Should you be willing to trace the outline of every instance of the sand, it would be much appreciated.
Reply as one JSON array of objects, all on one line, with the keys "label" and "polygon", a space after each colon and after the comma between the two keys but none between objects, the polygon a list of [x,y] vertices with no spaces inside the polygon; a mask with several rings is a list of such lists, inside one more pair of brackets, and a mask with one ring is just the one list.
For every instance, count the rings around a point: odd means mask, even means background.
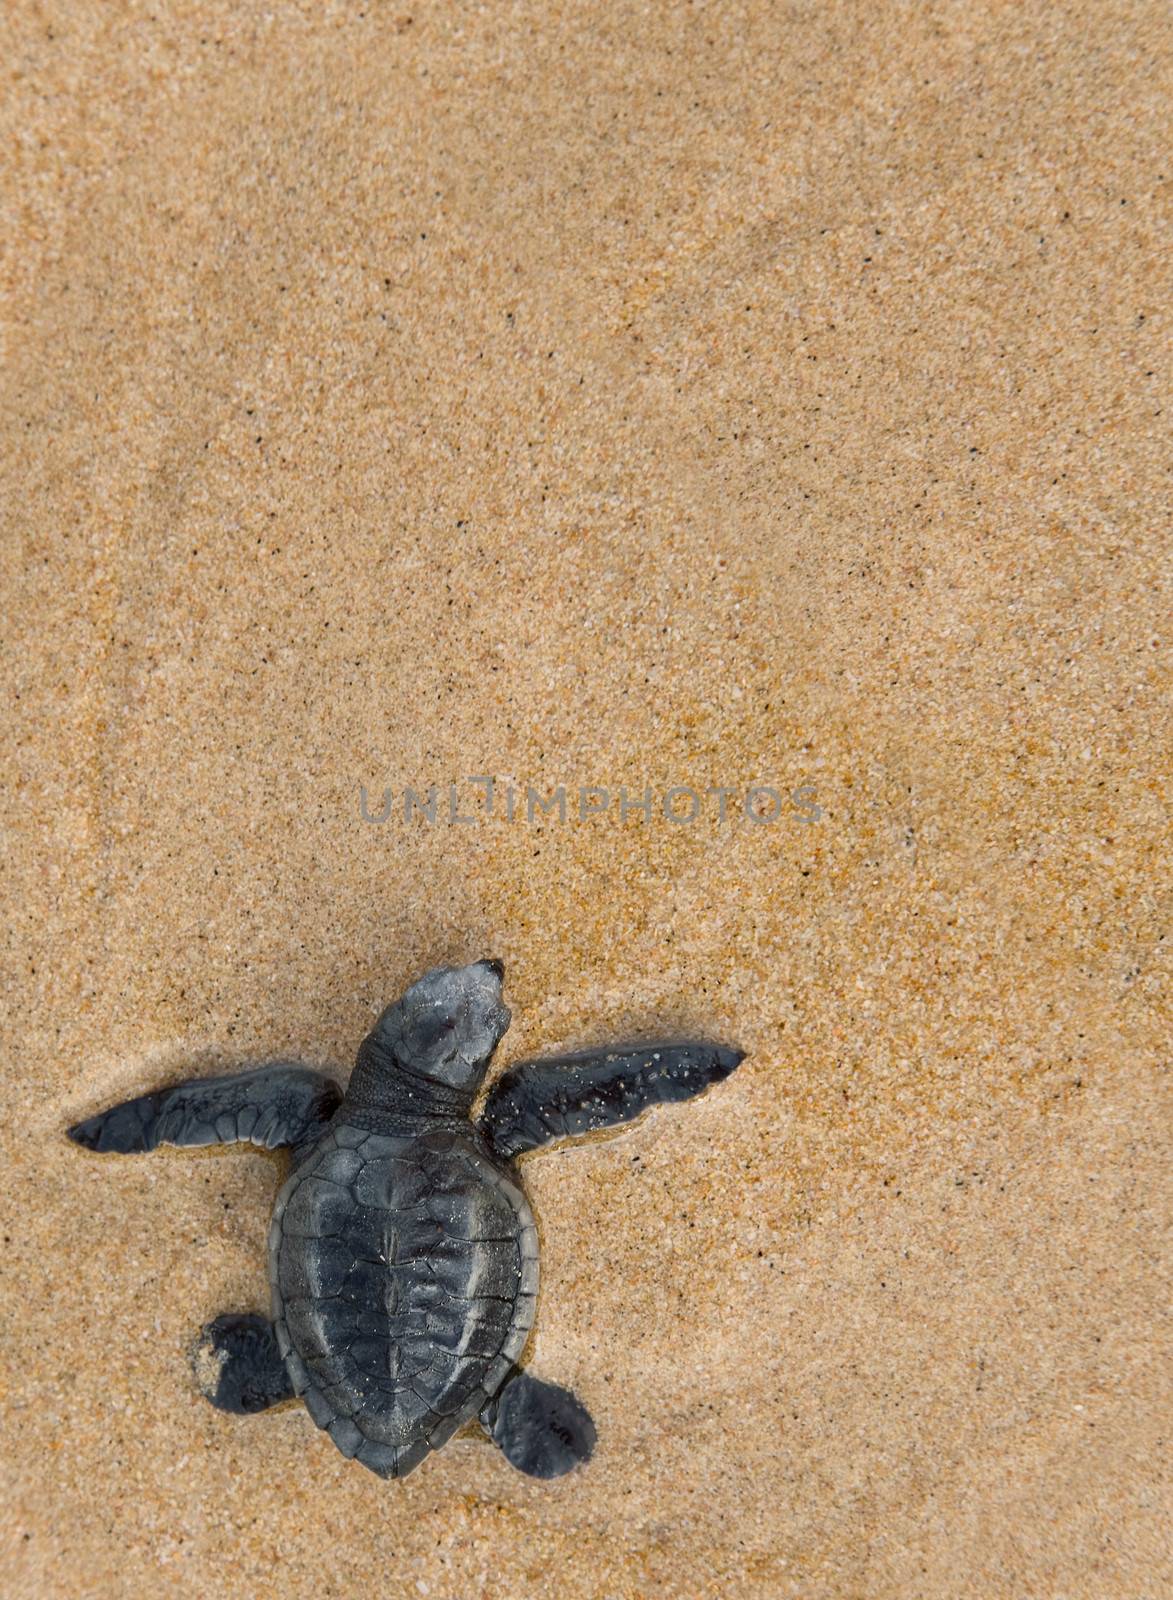
[{"label": "sand", "polygon": [[[1173,1582],[1166,1538],[1168,1115],[1158,1073],[1168,1048],[1167,420],[1167,13],[1159,4],[487,6],[369,0],[366,5],[12,5],[5,16],[3,482],[6,863],[0,1337],[2,1595],[621,1600],[1153,1600]],[[219,1416],[197,1394],[187,1352],[209,1316],[265,1306],[264,1235],[279,1165],[251,1149],[103,1161],[66,1143],[66,1123],[159,1082],[288,1054],[344,1072],[375,1011],[432,963],[501,956],[516,1020],[499,1060],[656,1030],[737,1041],[749,1058],[708,1098],[524,1164],[544,1250],[534,1367],[584,1397],[600,1430],[591,1467],[553,1485],[523,1480],[483,1441],[458,1440],[400,1485],[348,1464],[296,1406],[246,1421]],[[403,790],[437,786],[437,821],[402,815]],[[697,820],[669,821],[664,794],[693,788]],[[608,808],[579,820],[583,787],[607,788]]]}]

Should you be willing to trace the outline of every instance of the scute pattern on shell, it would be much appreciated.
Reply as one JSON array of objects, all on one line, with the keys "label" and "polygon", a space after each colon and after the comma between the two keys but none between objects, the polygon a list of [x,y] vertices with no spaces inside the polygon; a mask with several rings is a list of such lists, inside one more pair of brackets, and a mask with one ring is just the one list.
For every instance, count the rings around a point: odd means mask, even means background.
[{"label": "scute pattern on shell", "polygon": [[535,1316],[538,1242],[532,1216],[522,1191],[474,1131],[399,1138],[336,1124],[286,1184],[277,1201],[269,1240],[275,1334],[290,1377],[318,1426],[327,1429],[340,1449],[386,1477],[402,1476],[476,1414],[502,1383],[521,1353]]}]

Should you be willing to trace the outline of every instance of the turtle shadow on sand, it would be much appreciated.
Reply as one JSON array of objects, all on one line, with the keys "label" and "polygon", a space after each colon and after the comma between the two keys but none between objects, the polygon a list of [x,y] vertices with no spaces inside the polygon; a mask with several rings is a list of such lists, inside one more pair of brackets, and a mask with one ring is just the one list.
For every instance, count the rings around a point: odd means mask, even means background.
[{"label": "turtle shadow on sand", "polygon": [[466,1424],[477,1420],[516,1468],[538,1478],[554,1478],[589,1458],[597,1435],[591,1417],[573,1393],[533,1376],[517,1365],[535,1318],[539,1240],[514,1159],[549,1143],[622,1124],[657,1104],[689,1099],[729,1075],[743,1058],[739,1050],[691,1041],[625,1044],[516,1064],[496,1080],[475,1123],[470,1108],[511,1015],[502,1001],[503,967],[492,960],[430,971],[385,1010],[361,1046],[345,1093],[325,1074],[286,1061],[224,1077],[191,1080],[123,1102],[68,1129],[71,1140],[101,1154],[245,1142],[292,1153],[292,1169],[276,1200],[268,1239],[273,1316],[222,1314],[201,1331],[193,1362],[200,1389],[220,1410],[249,1414],[297,1397],[343,1453],[385,1477],[403,1477]]}]

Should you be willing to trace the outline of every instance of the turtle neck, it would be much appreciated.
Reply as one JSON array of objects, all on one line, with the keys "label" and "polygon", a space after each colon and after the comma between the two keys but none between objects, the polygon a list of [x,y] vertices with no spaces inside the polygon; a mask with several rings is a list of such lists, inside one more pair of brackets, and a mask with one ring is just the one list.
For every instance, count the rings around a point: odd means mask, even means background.
[{"label": "turtle neck", "polygon": [[378,1129],[385,1127],[435,1127],[439,1124],[466,1123],[477,1088],[457,1089],[417,1072],[378,1046],[369,1036],[359,1049],[356,1065],[335,1120],[353,1125]]}]

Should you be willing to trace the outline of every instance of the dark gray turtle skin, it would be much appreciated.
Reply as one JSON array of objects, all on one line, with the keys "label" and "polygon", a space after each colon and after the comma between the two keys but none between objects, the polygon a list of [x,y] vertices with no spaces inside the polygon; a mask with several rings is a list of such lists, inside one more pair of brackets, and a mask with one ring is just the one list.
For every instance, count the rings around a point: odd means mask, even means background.
[{"label": "dark gray turtle skin", "polygon": [[654,1104],[689,1098],[735,1070],[741,1051],[699,1043],[641,1044],[517,1064],[497,1080],[476,1123],[470,1117],[473,1099],[510,1017],[500,998],[503,970],[498,961],[431,970],[384,1012],[362,1045],[345,1095],[329,1077],[287,1062],[223,1078],[189,1081],[124,1102],[69,1129],[73,1141],[101,1153],[243,1141],[292,1151],[292,1169],[276,1200],[268,1241],[272,1320],[253,1314],[224,1314],[204,1328],[193,1358],[199,1387],[219,1410],[249,1414],[297,1396],[341,1451],[383,1477],[403,1477],[468,1423],[478,1421],[516,1468],[541,1479],[557,1476],[589,1458],[595,1442],[594,1424],[574,1394],[534,1377],[518,1365],[535,1320],[539,1239],[513,1158],[547,1143],[631,1120]]}]

